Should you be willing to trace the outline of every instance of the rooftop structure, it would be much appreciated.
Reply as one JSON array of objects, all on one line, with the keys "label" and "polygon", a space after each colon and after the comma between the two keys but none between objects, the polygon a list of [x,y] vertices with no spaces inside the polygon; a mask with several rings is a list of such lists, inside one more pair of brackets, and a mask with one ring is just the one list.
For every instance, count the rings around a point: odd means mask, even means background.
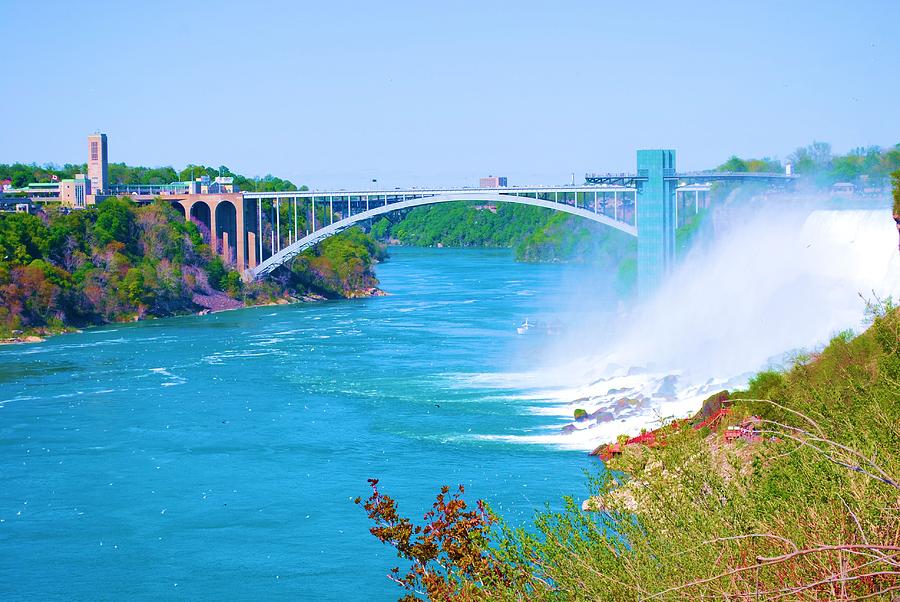
[{"label": "rooftop structure", "polygon": [[76,174],[74,178],[62,180],[59,184],[59,199],[63,206],[82,209],[87,206],[92,187],[92,182],[83,174]]},{"label": "rooftop structure", "polygon": [[488,188],[507,187],[508,185],[507,178],[498,176],[489,176],[485,178],[480,178],[479,185],[480,188]]}]

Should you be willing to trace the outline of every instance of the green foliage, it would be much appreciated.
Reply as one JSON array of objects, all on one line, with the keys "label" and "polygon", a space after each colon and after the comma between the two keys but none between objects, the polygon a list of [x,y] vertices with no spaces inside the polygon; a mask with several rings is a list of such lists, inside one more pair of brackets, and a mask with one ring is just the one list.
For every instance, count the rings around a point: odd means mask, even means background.
[{"label": "green foliage", "polygon": [[383,217],[375,222],[370,229],[370,234],[377,240],[387,240],[389,237],[391,225],[390,221],[387,218]]},{"label": "green foliage", "polygon": [[292,275],[302,284],[329,297],[350,297],[365,293],[378,285],[371,269],[374,264],[387,256],[384,247],[357,227],[351,229],[327,239],[315,247],[304,252],[291,266]]},{"label": "green foliage", "polygon": [[717,167],[717,171],[732,172],[780,172],[782,169],[781,163],[777,160],[766,157],[762,159],[751,159],[745,160],[740,158],[733,154],[729,160]]},{"label": "green foliage", "polygon": [[231,270],[226,273],[225,277],[221,279],[221,288],[232,297],[237,297],[241,294],[243,287],[243,282],[238,272]]},{"label": "green foliage", "polygon": [[876,185],[885,180],[894,171],[900,168],[900,144],[886,150],[876,146],[860,147],[852,150],[845,155],[832,155],[830,144],[815,142],[807,147],[798,148],[789,158],[792,162],[796,173],[809,176],[820,185],[826,186],[838,181],[861,183],[865,177],[867,183]]},{"label": "green foliage", "polygon": [[900,169],[891,173],[893,188],[893,215],[896,217],[900,217]]},{"label": "green foliage", "polygon": [[[797,149],[787,158],[792,164],[794,173],[810,178],[816,184],[824,187],[840,181],[876,186],[880,186],[892,172],[900,169],[900,144],[888,149],[872,146],[855,148],[844,155],[834,155],[830,144],[815,141],[811,144]],[[782,170],[782,164],[774,159],[742,159],[733,155],[730,159],[718,167],[717,171],[752,172],[778,172]]]},{"label": "green foliage", "polygon": [[97,217],[94,227],[94,232],[98,245],[103,246],[113,241],[126,242],[131,238],[132,231],[134,224],[134,217],[131,204],[127,199],[111,198],[100,204],[97,210]]},{"label": "green foliage", "polygon": [[698,213],[690,215],[681,226],[676,229],[676,248],[679,253],[683,253],[688,250],[693,242],[696,238],[707,217],[708,210],[702,209]]},{"label": "green foliage", "polygon": [[127,185],[146,184],[158,185],[171,183],[177,180],[177,175],[174,169],[170,167],[161,167],[153,168],[128,166],[123,163],[110,163],[108,166],[108,175],[111,183]]},{"label": "green foliage", "polygon": [[[504,203],[494,205],[469,202],[457,202],[419,207],[411,211],[390,229],[390,234],[404,245],[419,246],[472,247],[512,247],[532,232],[546,223],[555,212],[549,209]],[[379,229],[386,229],[386,225],[380,225]]]},{"label": "green foliage", "polygon": [[215,168],[208,166],[190,164],[176,174],[173,173],[173,182],[177,177],[177,181],[191,181],[206,175],[211,179],[221,176],[234,178],[234,182],[242,191],[294,191],[299,189],[292,182],[274,176],[270,174],[260,178],[250,178],[234,173],[226,166]]},{"label": "green foliage", "polygon": [[0,324],[0,337],[10,337],[14,330],[44,331],[129,318],[136,315],[165,315],[194,309],[193,293],[209,294],[205,278],[196,278],[211,267],[212,279],[229,294],[236,297],[244,294],[240,275],[225,267],[203,244],[195,225],[185,221],[168,203],[160,202],[138,207],[125,199],[108,199],[96,207],[67,214],[52,212],[37,216],[25,214],[0,214]]},{"label": "green foliage", "polygon": [[74,177],[78,173],[86,173],[86,164],[77,165],[67,164],[61,167],[51,164],[41,166],[35,163],[29,164],[16,163],[14,164],[0,164],[0,180],[10,179],[13,187],[18,188],[24,187],[33,182],[38,183],[49,183],[55,175],[59,179]]},{"label": "green foliage", "polygon": [[[731,411],[722,427],[695,430],[689,423],[671,427],[662,446],[629,445],[590,481],[589,512],[569,498],[563,511],[541,511],[526,529],[482,521],[476,527],[493,526],[477,554],[468,554],[496,575],[525,577],[487,582],[468,578],[470,562],[437,561],[436,572],[451,570],[461,577],[454,592],[477,586],[480,595],[492,599],[565,600],[736,599],[771,600],[800,599],[886,599],[897,586],[897,501],[900,494],[900,312],[887,301],[875,307],[872,326],[858,338],[842,332],[814,358],[785,371],[765,371],[752,379],[748,390],[730,395]],[[740,438],[729,440],[724,436],[728,425],[743,424]]]},{"label": "green foliage", "polygon": [[219,290],[223,290],[223,280],[225,277],[227,269],[224,263],[220,257],[214,256],[207,264],[206,270],[207,272],[207,279],[211,287]]},{"label": "green foliage", "polygon": [[[259,178],[250,178],[231,172],[225,165],[218,168],[190,164],[178,172],[171,167],[155,167],[129,166],[123,163],[110,163],[108,167],[109,182],[116,185],[156,185],[167,184],[178,181],[188,181],[205,175],[214,178],[218,176],[232,177],[241,190],[250,191],[293,191],[298,189],[291,181],[269,175]],[[30,183],[49,183],[55,175],[59,179],[72,178],[79,173],[86,173],[87,168],[86,164],[67,164],[63,166],[15,163],[17,164],[0,164],[0,180],[9,179],[15,188],[25,187]]]},{"label": "green foliage", "polygon": [[622,286],[631,286],[636,272],[636,243],[632,237],[607,227],[550,209],[507,203],[485,205],[473,202],[457,202],[416,208],[394,224],[383,218],[373,225],[371,233],[380,240],[396,238],[401,244],[415,246],[475,247],[514,248],[516,260],[532,262],[573,262],[590,263],[611,271],[616,271],[618,280]]},{"label": "green foliage", "polygon": [[50,241],[50,234],[40,218],[29,214],[17,213],[6,215],[0,222],[0,261],[5,261],[17,263],[28,263],[36,258],[43,257],[49,249]]}]

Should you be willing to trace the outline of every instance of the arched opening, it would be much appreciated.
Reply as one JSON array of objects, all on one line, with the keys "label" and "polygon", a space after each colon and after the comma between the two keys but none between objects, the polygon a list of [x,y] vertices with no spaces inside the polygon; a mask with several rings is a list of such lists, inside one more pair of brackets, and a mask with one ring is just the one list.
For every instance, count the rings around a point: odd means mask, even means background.
[{"label": "arched opening", "polygon": [[237,256],[236,250],[237,242],[237,214],[235,205],[228,200],[222,200],[215,206],[216,235],[217,247],[216,251],[224,259],[226,263],[235,264]]},{"label": "arched opening", "polygon": [[170,204],[180,215],[184,220],[185,216],[185,208],[180,201],[173,201]]},{"label": "arched opening", "polygon": [[[267,258],[262,258],[258,265],[252,270],[252,277],[257,278],[265,277],[277,267],[290,261],[304,250],[317,244],[323,240],[348,228],[359,222],[369,220],[390,212],[400,211],[424,205],[462,201],[503,202],[543,207],[575,215],[609,226],[637,238],[638,232],[635,224],[625,222],[621,218],[633,215],[633,211],[620,213],[618,219],[611,218],[599,210],[599,197],[596,209],[592,197],[589,204],[584,198],[579,205],[574,195],[569,197],[570,202],[566,202],[566,197],[559,198],[554,192],[552,201],[546,198],[550,194],[542,192],[530,193],[535,196],[524,196],[510,194],[477,192],[469,193],[448,192],[448,193],[398,200],[364,210],[351,216],[323,226],[310,233]],[[629,199],[629,205],[633,208],[635,201]],[[618,199],[618,203],[623,203],[625,199]],[[632,199],[634,190],[630,189],[631,195]]]},{"label": "arched opening", "polygon": [[205,242],[209,244],[211,239],[210,236],[211,218],[210,207],[203,201],[197,201],[191,206],[190,215],[191,221],[197,225]]}]

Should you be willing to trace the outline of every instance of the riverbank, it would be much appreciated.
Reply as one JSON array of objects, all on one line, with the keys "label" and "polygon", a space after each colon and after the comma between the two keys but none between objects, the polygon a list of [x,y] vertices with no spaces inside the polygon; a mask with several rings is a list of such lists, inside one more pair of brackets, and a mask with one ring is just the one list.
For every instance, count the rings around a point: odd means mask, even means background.
[{"label": "riverbank", "polygon": [[350,499],[364,492],[366,477],[378,476],[417,513],[430,507],[429,493],[440,475],[450,475],[474,495],[487,498],[512,521],[525,521],[547,501],[559,509],[563,495],[582,495],[581,474],[594,460],[573,450],[484,440],[482,436],[542,429],[547,418],[521,409],[528,388],[515,385],[500,395],[479,385],[477,375],[527,368],[545,340],[514,333],[526,315],[534,318],[565,281],[558,266],[515,263],[510,251],[393,249],[391,260],[376,266],[384,297],[270,306],[101,326],[33,345],[0,347],[0,471],[8,485],[0,490],[0,528],[5,554],[0,554],[0,599],[16,599],[22,582],[30,583],[32,597],[44,599],[91,599],[99,581],[110,594],[155,599],[348,599],[396,600],[395,586],[383,577],[390,553],[367,533],[365,519]]},{"label": "riverbank", "polygon": [[186,220],[163,201],[139,206],[126,199],[110,199],[95,207],[66,214],[51,210],[35,215],[24,213],[0,214],[0,318],[0,339],[17,341],[86,326],[236,308],[302,298],[354,298],[379,294],[373,266],[385,257],[383,246],[355,228],[328,239],[264,281],[244,283],[238,273],[209,245],[210,237],[201,224]]},{"label": "riverbank", "polygon": [[[66,334],[82,332],[86,329],[117,324],[160,319],[162,317],[182,317],[195,315],[199,316],[258,307],[275,306],[308,303],[318,303],[330,300],[329,297],[313,292],[309,292],[298,296],[283,297],[276,300],[259,303],[240,304],[236,306],[215,309],[201,306],[198,310],[175,314],[171,316],[136,315],[129,319],[87,325],[81,328],[65,327],[55,329],[51,328],[37,328],[27,331],[14,332],[12,337],[0,339],[0,345],[28,344],[45,342],[48,338]],[[376,287],[370,288],[354,292],[348,299],[357,299],[386,296],[386,292]]]},{"label": "riverbank", "polygon": [[[374,488],[365,506],[375,537],[412,561],[412,570],[395,574],[398,584],[443,600],[465,592],[473,599],[555,600],[562,598],[609,600],[640,599],[879,599],[900,588],[896,510],[900,488],[900,408],[897,383],[900,376],[900,310],[888,301],[870,307],[871,326],[860,335],[840,334],[819,352],[798,357],[789,369],[761,372],[751,379],[748,389],[710,397],[693,420],[672,422],[662,428],[596,450],[607,465],[590,480],[593,495],[581,505],[571,498],[562,512],[539,512],[526,529],[514,529],[481,506],[470,512],[461,497],[444,488],[435,506],[440,517],[436,528],[421,530],[398,512],[389,487]],[[429,544],[441,550],[446,541],[462,552],[453,555],[429,554]]]}]

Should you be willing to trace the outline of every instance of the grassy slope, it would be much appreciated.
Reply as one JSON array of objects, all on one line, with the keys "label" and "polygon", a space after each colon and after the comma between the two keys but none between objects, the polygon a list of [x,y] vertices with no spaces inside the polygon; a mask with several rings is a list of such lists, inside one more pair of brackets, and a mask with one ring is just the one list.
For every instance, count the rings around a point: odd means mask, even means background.
[{"label": "grassy slope", "polygon": [[[566,512],[542,514],[535,522],[540,536],[508,531],[502,544],[512,565],[532,564],[553,589],[537,581],[505,593],[514,597],[617,600],[645,599],[664,592],[660,599],[712,599],[752,594],[751,599],[850,599],[900,586],[896,550],[879,551],[872,548],[819,549],[825,546],[900,546],[900,522],[897,517],[900,488],[883,480],[900,481],[900,313],[888,306],[865,333],[855,338],[845,334],[835,338],[823,352],[801,359],[787,372],[764,372],[753,380],[749,390],[731,394],[735,401],[731,422],[752,414],[761,415],[765,442],[724,444],[721,434],[687,427],[672,432],[665,447],[653,449],[635,445],[609,463],[610,472],[596,480],[596,492],[609,514],[585,513],[573,501]],[[780,561],[758,560],[789,554]]]}]

